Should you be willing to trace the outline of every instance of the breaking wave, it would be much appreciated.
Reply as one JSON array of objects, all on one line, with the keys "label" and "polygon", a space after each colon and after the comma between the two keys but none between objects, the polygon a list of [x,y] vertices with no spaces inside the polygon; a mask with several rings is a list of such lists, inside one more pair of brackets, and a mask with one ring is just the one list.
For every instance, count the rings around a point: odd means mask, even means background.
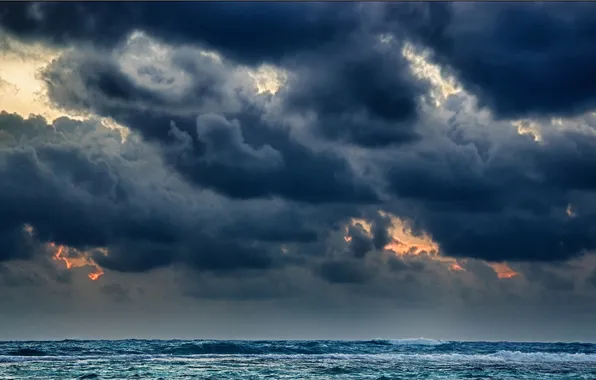
[{"label": "breaking wave", "polygon": [[263,352],[248,345],[229,342],[199,342],[197,343],[187,343],[165,350],[164,353],[175,355],[190,355],[213,354],[225,354],[229,355],[238,354],[259,354]]},{"label": "breaking wave", "polygon": [[517,362],[596,362],[596,354],[574,353],[554,353],[534,352],[532,353],[516,351],[499,351],[496,353],[491,355],[487,355],[488,358],[499,360]]},{"label": "breaking wave", "polygon": [[191,359],[198,356],[219,356],[232,355],[236,356],[301,357],[359,358],[374,357],[390,360],[471,361],[536,362],[596,362],[596,345],[584,343],[523,343],[501,342],[459,342],[445,341],[423,338],[411,338],[407,339],[377,339],[366,341],[225,341],[211,340],[173,341],[151,340],[95,341],[25,342],[0,342],[0,361],[61,360],[65,358],[100,358],[104,357],[138,359],[187,358]]},{"label": "breaking wave", "polygon": [[583,362],[596,363],[596,354],[572,353],[547,353],[539,352],[531,353],[516,351],[499,351],[492,354],[465,354],[455,353],[433,354],[425,354],[399,355],[401,359],[407,359],[408,356],[419,360],[447,362],[494,362],[517,363],[547,363],[551,362],[556,363],[574,363]]}]

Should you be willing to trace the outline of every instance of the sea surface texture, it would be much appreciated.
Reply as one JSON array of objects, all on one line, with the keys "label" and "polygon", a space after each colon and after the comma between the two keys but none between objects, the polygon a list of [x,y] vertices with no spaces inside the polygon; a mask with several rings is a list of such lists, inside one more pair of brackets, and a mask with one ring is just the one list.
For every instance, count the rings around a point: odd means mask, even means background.
[{"label": "sea surface texture", "polygon": [[0,379],[378,379],[596,379],[596,344],[578,343],[445,342],[424,339],[407,339],[401,340],[343,341],[251,341],[171,340],[78,341],[74,340],[47,342],[0,342]]}]

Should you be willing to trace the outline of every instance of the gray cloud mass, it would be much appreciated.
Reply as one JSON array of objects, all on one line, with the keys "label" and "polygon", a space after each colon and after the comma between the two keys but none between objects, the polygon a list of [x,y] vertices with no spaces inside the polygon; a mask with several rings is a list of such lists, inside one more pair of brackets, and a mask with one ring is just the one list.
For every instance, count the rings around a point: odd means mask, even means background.
[{"label": "gray cloud mass", "polygon": [[[524,303],[524,297],[535,297],[534,311],[547,306],[538,299],[546,292],[565,302],[565,294],[585,297],[596,289],[594,268],[571,267],[576,260],[591,260],[596,244],[596,138],[593,111],[596,92],[590,71],[596,61],[590,45],[596,31],[591,25],[592,4],[428,3],[357,4],[295,3],[8,3],[0,4],[0,30],[12,39],[64,49],[38,73],[52,106],[68,115],[55,120],[0,111],[0,277],[4,287],[33,286],[52,280],[45,276],[21,273],[12,264],[49,260],[48,242],[85,252],[103,269],[118,276],[173,270],[179,275],[174,282],[184,295],[206,300],[228,299],[243,302],[295,298],[299,305],[350,302],[336,295],[343,289],[364,304],[378,300],[413,309],[463,302],[473,314],[486,307],[484,296],[510,306]],[[410,227],[412,239],[428,236],[440,247],[439,260],[431,253],[398,255],[385,248],[396,240],[391,214]],[[427,70],[421,75],[403,52],[409,45],[428,54],[426,64],[439,64],[441,74],[456,81],[463,90],[447,94],[439,105],[429,100],[440,89]],[[101,294],[126,304],[138,296],[133,287],[113,281],[101,288]],[[265,67],[284,74],[275,91],[260,91],[252,77]],[[501,282],[487,263],[506,261],[521,275]],[[533,134],[520,132],[521,122],[534,126]],[[125,128],[107,126],[106,118]],[[363,218],[370,226],[350,221]],[[447,264],[462,265],[459,272]]]}]

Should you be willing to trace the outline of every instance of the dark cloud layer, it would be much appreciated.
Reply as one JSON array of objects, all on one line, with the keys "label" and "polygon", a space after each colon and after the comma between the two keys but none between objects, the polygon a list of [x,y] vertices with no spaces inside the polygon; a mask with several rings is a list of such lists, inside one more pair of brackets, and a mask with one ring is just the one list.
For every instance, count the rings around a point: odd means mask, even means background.
[{"label": "dark cloud layer", "polygon": [[[149,90],[124,73],[114,61],[91,53],[65,56],[52,63],[44,75],[52,99],[63,108],[89,111],[112,118],[162,145],[166,159],[188,179],[201,186],[214,189],[234,198],[248,198],[278,196],[290,199],[315,203],[328,202],[375,202],[376,193],[354,174],[343,158],[333,151],[316,151],[292,138],[284,125],[271,125],[264,120],[261,111],[253,105],[251,97],[260,98],[251,88],[242,92],[236,91],[227,83],[234,72],[228,63],[222,64],[210,57],[205,57],[196,52],[180,53],[173,56],[173,69],[185,70],[190,86],[183,95],[172,99],[164,98],[163,91]],[[174,83],[169,87],[173,92],[180,83]],[[155,77],[150,77],[151,83],[155,83]]]},{"label": "dark cloud layer", "polygon": [[336,140],[370,148],[402,144],[416,141],[420,137],[415,129],[415,122],[418,112],[417,98],[427,89],[424,83],[414,78],[409,69],[407,61],[401,53],[402,42],[380,40],[378,35],[372,35],[361,32],[349,36],[340,44],[334,45],[321,53],[304,57],[282,94],[288,113],[313,113],[315,117],[310,126],[318,136],[332,140]]},{"label": "dark cloud layer", "polygon": [[[355,4],[343,4],[340,10],[330,4],[274,4],[190,3],[186,4],[144,3],[140,5],[120,4],[78,4],[42,3],[26,5],[8,4],[2,24],[9,31],[23,37],[48,39],[57,43],[90,42],[105,48],[117,46],[137,28],[156,38],[163,37],[169,42],[193,42],[204,48],[215,50],[234,62],[252,64],[260,62],[282,63],[296,71],[286,102],[287,108],[300,114],[316,111],[317,121],[311,126],[320,136],[364,146],[381,146],[412,141],[418,137],[411,124],[417,113],[417,99],[424,90],[424,84],[412,77],[400,50],[402,41],[394,41],[386,47],[358,15],[364,11]],[[111,114],[125,112],[100,102],[107,96],[125,103],[118,106],[128,108],[133,101],[144,108],[157,100],[163,103],[160,108],[180,106],[137,86],[107,59],[104,52],[91,59],[86,51],[84,63],[71,56],[62,64],[76,71],[72,74],[80,77],[76,93],[61,93],[62,97],[70,96],[69,105],[94,109],[108,107]],[[194,112],[208,105],[214,113],[221,107],[230,112],[230,94],[222,93],[222,85],[227,73],[207,62],[208,58],[176,56],[176,67],[193,74],[193,86],[185,100],[195,97]],[[141,73],[155,81],[168,79],[159,76],[159,72],[149,67]],[[61,87],[65,79],[53,72],[53,78]],[[110,23],[110,28],[99,33],[95,28]],[[78,21],[66,24],[63,20],[74,18]],[[222,29],[222,25],[234,25],[233,29]],[[92,91],[83,97],[80,91]],[[90,96],[99,97],[90,104]],[[187,17],[192,14],[192,20],[180,19]],[[244,36],[240,44],[238,34]],[[151,116],[156,125],[155,114]]]},{"label": "dark cloud layer", "polygon": [[[0,127],[2,142],[0,151],[1,201],[3,212],[0,222],[2,243],[11,249],[2,250],[1,260],[31,257],[35,252],[32,240],[27,237],[23,227],[28,224],[34,227],[34,240],[39,244],[51,241],[84,250],[96,247],[109,247],[109,256],[93,255],[97,262],[106,268],[122,271],[142,271],[179,262],[207,270],[234,270],[238,268],[266,268],[277,265],[272,257],[267,242],[301,241],[317,238],[312,231],[303,227],[300,220],[293,220],[292,232],[284,231],[284,225],[272,230],[265,227],[272,224],[265,213],[245,230],[242,221],[230,222],[230,215],[220,223],[215,220],[204,221],[210,216],[193,216],[193,212],[202,212],[191,205],[197,201],[179,181],[160,177],[159,160],[154,160],[146,174],[134,173],[146,162],[151,165],[151,151],[145,151],[133,141],[122,143],[119,132],[104,127],[98,123],[73,121],[67,118],[58,119],[49,125],[40,117],[24,119],[16,115],[3,112],[0,116]],[[278,208],[275,213],[278,218],[288,218],[287,211]]]},{"label": "dark cloud layer", "polygon": [[[383,209],[409,221],[415,233],[426,232],[439,246],[443,255],[492,261],[557,261],[571,259],[596,248],[593,169],[596,165],[596,137],[588,131],[545,130],[539,143],[504,119],[531,115],[546,125],[549,116],[573,114],[592,106],[590,36],[589,5],[515,4],[410,4],[333,6],[329,4],[133,3],[1,4],[1,27],[17,37],[72,47],[41,71],[51,102],[63,110],[111,118],[132,131],[131,138],[121,142],[120,134],[93,121],[26,119],[2,112],[0,120],[0,243],[11,249],[0,253],[2,261],[35,256],[36,244],[51,241],[83,249],[108,246],[110,255],[93,255],[100,266],[117,271],[140,272],[177,264],[224,275],[241,271],[283,270],[290,265],[301,266],[331,284],[370,284],[379,276],[392,276],[413,285],[405,276],[427,270],[426,265],[391,258],[381,264],[392,221],[376,210]],[[496,119],[471,118],[467,101],[453,94],[438,112],[425,103],[431,85],[415,76],[401,50],[408,41],[425,50],[496,115]],[[259,93],[248,72],[266,61],[288,72],[288,79],[276,94]],[[364,217],[372,224],[370,233],[358,224],[347,227],[348,243],[341,236],[350,217]],[[35,240],[27,239],[22,229],[25,222],[35,227]],[[562,278],[549,284],[555,289],[570,288],[569,282]],[[537,271],[529,277],[540,281],[550,273]],[[572,216],[565,211],[570,203],[579,210]],[[136,28],[146,34],[128,38]]]},{"label": "dark cloud layer", "polygon": [[596,62],[596,55],[590,47],[596,37],[596,29],[592,23],[596,10],[596,5],[588,3],[538,3],[502,3],[490,4],[456,3],[425,3],[406,6],[392,4],[386,18],[401,29],[405,26],[408,35],[431,49],[435,60],[451,70],[466,88],[478,96],[481,104],[488,107],[500,118],[513,118],[544,115],[555,116],[567,116],[588,111],[596,105],[596,82],[591,72]]},{"label": "dark cloud layer", "polygon": [[198,43],[241,61],[255,63],[266,61],[278,61],[288,54],[311,49],[328,43],[350,31],[356,23],[351,5],[344,5],[340,11],[328,4],[302,3],[266,3],[252,4],[240,2],[235,3],[147,2],[133,4],[129,3],[32,3],[7,2],[1,5],[0,24],[10,32],[31,40],[41,39],[54,44],[62,45],[90,42],[101,46],[112,47],[134,30],[143,30],[157,37],[178,43]]},{"label": "dark cloud layer", "polygon": [[[593,206],[588,202],[581,202],[582,213],[572,216],[567,213],[568,205],[583,197],[591,197],[595,189],[588,179],[589,167],[593,162],[591,150],[586,148],[596,142],[594,135],[565,132],[545,135],[542,142],[538,144],[529,137],[513,132],[501,147],[492,148],[486,160],[469,143],[462,145],[454,141],[443,141],[439,149],[414,155],[396,154],[388,172],[389,191],[418,205],[416,209],[405,212],[419,229],[429,232],[444,254],[457,257],[473,257],[491,261],[512,260],[548,261],[566,259],[595,249]],[[511,125],[499,125],[500,128],[514,130]]]}]

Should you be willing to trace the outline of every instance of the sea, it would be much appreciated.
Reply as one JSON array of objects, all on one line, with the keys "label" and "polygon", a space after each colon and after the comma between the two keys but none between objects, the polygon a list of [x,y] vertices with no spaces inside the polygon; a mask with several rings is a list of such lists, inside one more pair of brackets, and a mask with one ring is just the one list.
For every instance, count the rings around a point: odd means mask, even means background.
[{"label": "sea", "polygon": [[404,339],[398,340],[376,339],[367,341],[232,341],[210,340],[143,340],[93,341],[70,340],[34,342],[0,342],[0,379],[374,379],[378,380],[405,379],[596,379],[596,344],[584,343],[457,342],[426,339]]}]

